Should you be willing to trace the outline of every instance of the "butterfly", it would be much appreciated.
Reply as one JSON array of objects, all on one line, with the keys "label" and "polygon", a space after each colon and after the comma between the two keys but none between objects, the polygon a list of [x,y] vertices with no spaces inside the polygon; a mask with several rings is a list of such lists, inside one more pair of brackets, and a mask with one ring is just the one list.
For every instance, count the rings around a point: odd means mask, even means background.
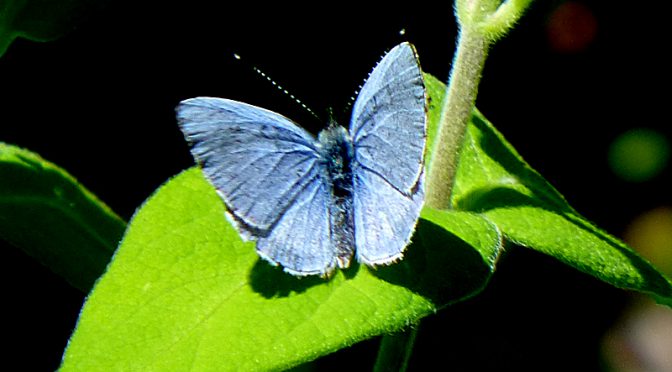
[{"label": "butterfly", "polygon": [[424,83],[415,48],[409,43],[402,43],[390,50],[372,71],[355,100],[348,129],[332,121],[316,138],[284,116],[262,108],[232,100],[208,97],[198,97],[182,101],[176,109],[179,126],[191,147],[191,153],[227,207],[227,216],[244,240],[256,240],[257,255],[274,265],[281,265],[286,272],[298,276],[317,275],[328,276],[337,268],[348,268],[354,256],[361,263],[369,266],[386,265],[401,259],[414,231],[424,200],[424,182],[423,159],[426,141],[426,100]]}]

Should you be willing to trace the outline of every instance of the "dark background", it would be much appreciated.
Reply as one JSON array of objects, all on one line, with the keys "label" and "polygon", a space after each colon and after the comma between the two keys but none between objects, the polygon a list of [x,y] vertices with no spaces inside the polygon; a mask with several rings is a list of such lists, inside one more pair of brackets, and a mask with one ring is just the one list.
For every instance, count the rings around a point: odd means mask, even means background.
[{"label": "dark background", "polygon": [[[424,70],[446,81],[457,36],[450,1],[441,6],[416,3],[320,3],[306,7],[195,1],[178,3],[110,1],[107,7],[85,20],[76,30],[54,42],[40,44],[19,39],[0,60],[0,141],[30,149],[67,170],[126,220],[158,186],[193,163],[174,118],[174,106],[182,99],[205,95],[232,98],[281,112],[316,133],[326,122],[328,107],[340,112],[384,52],[405,39],[415,43]],[[628,183],[615,176],[607,167],[607,150],[612,141],[628,128],[645,126],[669,136],[668,99],[669,34],[664,28],[664,12],[655,11],[656,2],[582,2],[590,17],[581,14],[560,26],[561,37],[551,20],[562,1],[537,1],[513,32],[491,49],[476,105],[532,165],[565,195],[571,205],[601,227],[619,237],[635,215],[669,203],[670,171],[646,183]],[[540,254],[509,244],[489,287],[479,296],[423,320],[410,367],[414,371],[430,366],[454,370],[599,370],[605,367],[599,349],[606,330],[615,323],[630,300],[629,295]],[[3,363],[23,366],[22,370],[53,370],[57,367],[85,296],[14,247],[0,242],[4,311],[2,332],[7,342],[2,351]],[[320,369],[371,369],[378,341],[371,340],[317,361]],[[289,98],[253,72],[251,66],[257,66],[326,119],[324,123],[316,121]],[[233,58],[234,51],[244,58],[240,62]]]}]

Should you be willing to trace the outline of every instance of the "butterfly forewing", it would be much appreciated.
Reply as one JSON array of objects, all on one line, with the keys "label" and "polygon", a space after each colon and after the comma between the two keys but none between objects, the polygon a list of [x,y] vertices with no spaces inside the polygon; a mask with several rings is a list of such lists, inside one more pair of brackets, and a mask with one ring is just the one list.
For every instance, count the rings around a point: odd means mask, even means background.
[{"label": "butterfly forewing", "polygon": [[177,108],[178,118],[181,128],[191,145],[191,152],[201,165],[206,176],[216,188],[236,220],[242,223],[240,227],[248,229],[254,235],[268,234],[278,219],[293,202],[297,196],[319,174],[316,170],[318,157],[312,136],[283,116],[261,108],[235,101],[217,98],[200,97],[183,101]]},{"label": "butterfly forewing", "polygon": [[417,183],[422,169],[426,132],[425,90],[422,75],[414,49],[409,43],[402,43],[393,49],[380,61],[367,80],[354,104],[350,130],[353,139],[356,160],[359,165],[385,178],[392,186],[409,195]]}]

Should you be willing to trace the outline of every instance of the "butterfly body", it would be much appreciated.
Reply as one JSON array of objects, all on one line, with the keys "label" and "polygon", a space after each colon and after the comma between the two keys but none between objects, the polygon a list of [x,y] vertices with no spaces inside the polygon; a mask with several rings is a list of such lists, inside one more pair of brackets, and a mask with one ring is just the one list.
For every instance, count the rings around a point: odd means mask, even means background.
[{"label": "butterfly body", "polygon": [[327,129],[323,130],[318,136],[320,160],[325,170],[325,181],[330,187],[332,202],[330,209],[331,223],[331,234],[336,254],[338,267],[344,268],[348,267],[355,249],[353,210],[353,193],[354,189],[352,168],[354,157],[354,149],[351,137],[345,128],[332,122]]},{"label": "butterfly body", "polygon": [[374,69],[355,102],[350,126],[346,128],[332,122],[316,138],[285,117],[262,108],[226,99],[201,97],[185,100],[177,108],[179,125],[192,147],[192,153],[226,205],[232,221],[242,237],[257,240],[257,253],[270,263],[283,265],[284,270],[294,275],[329,275],[336,267],[347,268],[354,256],[361,263],[371,266],[389,264],[401,258],[410,240],[424,200],[423,154],[425,146],[426,117],[424,85],[414,49],[409,43],[403,43],[391,50]]}]

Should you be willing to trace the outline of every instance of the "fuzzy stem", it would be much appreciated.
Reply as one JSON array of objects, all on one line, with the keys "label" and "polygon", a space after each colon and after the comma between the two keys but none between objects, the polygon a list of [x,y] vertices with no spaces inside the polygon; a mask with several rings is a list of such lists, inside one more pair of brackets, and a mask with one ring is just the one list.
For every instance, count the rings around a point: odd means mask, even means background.
[{"label": "fuzzy stem", "polygon": [[426,204],[431,207],[439,209],[447,209],[451,207],[451,195],[458,163],[460,151],[466,129],[473,110],[481,76],[490,43],[482,33],[475,29],[462,26],[460,33],[456,55],[454,60],[440,119],[438,132],[428,174]]},{"label": "fuzzy stem", "polygon": [[417,333],[417,326],[399,333],[383,335],[373,372],[398,371],[402,372],[406,371]]}]

